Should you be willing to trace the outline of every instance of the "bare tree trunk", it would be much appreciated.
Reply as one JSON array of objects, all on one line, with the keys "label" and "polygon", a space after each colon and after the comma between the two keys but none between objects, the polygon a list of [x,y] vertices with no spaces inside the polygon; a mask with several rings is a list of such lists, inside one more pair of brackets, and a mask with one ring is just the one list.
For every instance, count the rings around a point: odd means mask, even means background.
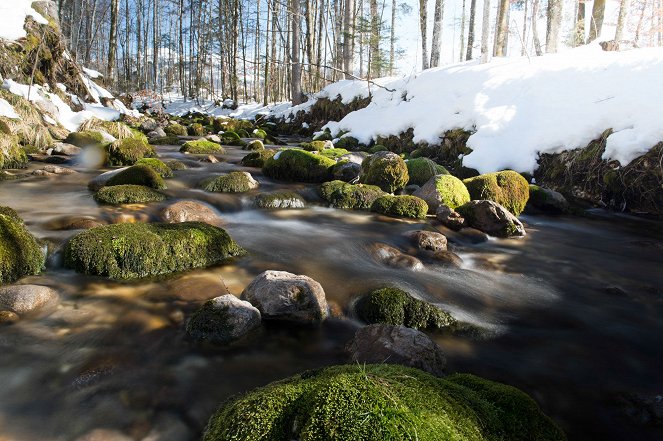
[{"label": "bare tree trunk", "polygon": [[524,10],[523,29],[521,38],[522,38],[521,56],[525,56],[527,53],[527,22],[528,12],[529,0],[524,0]]},{"label": "bare tree trunk", "polygon": [[623,36],[623,32],[626,20],[628,9],[630,4],[629,0],[620,0],[620,6],[615,36],[615,40],[618,42],[622,40]]},{"label": "bare tree trunk", "polygon": [[532,8],[532,23],[531,25],[533,37],[533,41],[536,55],[540,57],[543,53],[538,33],[538,27],[537,23],[538,19],[539,4],[539,0],[534,0]]},{"label": "bare tree trunk", "polygon": [[[508,25],[509,0],[499,0],[498,16],[497,17],[495,38],[494,51],[494,56],[498,56],[501,57],[506,56],[507,47]],[[556,0],[548,0],[552,2]]]},{"label": "bare tree trunk", "polygon": [[346,0],[343,21],[343,69],[345,73],[345,79],[351,79],[353,70],[353,60],[354,56],[351,39],[354,30],[352,17],[354,12],[354,0]]},{"label": "bare tree trunk", "polygon": [[395,40],[396,42],[395,31],[396,13],[397,5],[396,0],[392,0],[391,13],[390,41],[390,47],[389,70],[389,75],[392,76],[394,75],[395,59]]},{"label": "bare tree trunk", "polygon": [[482,57],[481,59],[482,63],[487,63],[489,60],[489,51],[490,29],[490,0],[484,0],[483,14],[482,19],[482,30],[481,51]]},{"label": "bare tree trunk", "polygon": [[582,0],[578,2],[575,20],[574,32],[573,41],[573,46],[576,47],[585,44],[585,26],[586,4]]},{"label": "bare tree trunk", "polygon": [[460,45],[460,52],[459,61],[461,62],[464,60],[466,48],[465,47],[465,33],[466,11],[466,0],[462,0],[462,9],[461,22]]},{"label": "bare tree trunk", "polygon": [[106,75],[109,85],[113,85],[114,81],[114,73],[116,61],[117,45],[117,19],[119,12],[119,7],[118,0],[111,0],[110,29],[110,33],[109,50],[107,70]]},{"label": "bare tree trunk", "polygon": [[442,35],[442,29],[444,9],[444,0],[435,0],[434,19],[434,23],[432,35],[431,52],[430,67],[435,67],[439,66],[440,58]]},{"label": "bare tree trunk", "polygon": [[548,0],[547,21],[546,44],[546,53],[556,53],[558,48],[559,34],[561,26],[562,16],[562,0]]},{"label": "bare tree trunk", "polygon": [[640,34],[641,34],[642,26],[644,19],[646,8],[646,1],[644,1],[642,7],[641,11],[636,28],[634,38],[634,44],[637,48],[639,46]]},{"label": "bare tree trunk", "polygon": [[291,4],[291,17],[292,35],[291,39],[292,43],[291,62],[292,66],[291,71],[291,95],[293,105],[301,104],[304,100],[301,88],[301,76],[300,51],[300,46],[299,42],[300,34],[301,9],[300,4],[300,0],[290,0]]},{"label": "bare tree trunk", "polygon": [[468,38],[466,60],[472,60],[472,54],[474,42],[475,34],[475,28],[476,6],[476,0],[471,0],[470,13],[468,33]]},{"label": "bare tree trunk", "polygon": [[421,42],[422,48],[422,69],[428,69],[428,62],[427,39],[427,0],[419,0],[420,11],[420,18]]},{"label": "bare tree trunk", "polygon": [[269,71],[270,67],[269,58],[270,28],[270,21],[271,6],[272,2],[269,0],[267,0],[267,17],[266,28],[265,51],[265,56],[263,94],[263,105],[266,106],[268,105],[269,97]]},{"label": "bare tree trunk", "polygon": [[588,39],[588,43],[589,43],[597,39],[600,35],[603,23],[605,10],[605,0],[594,0],[590,25],[590,31]]},{"label": "bare tree trunk", "polygon": [[380,52],[380,24],[381,26],[380,14],[378,14],[378,9],[377,0],[370,0],[371,29],[370,32],[370,51],[369,55],[370,59],[370,77],[376,78],[381,76],[382,59]]}]

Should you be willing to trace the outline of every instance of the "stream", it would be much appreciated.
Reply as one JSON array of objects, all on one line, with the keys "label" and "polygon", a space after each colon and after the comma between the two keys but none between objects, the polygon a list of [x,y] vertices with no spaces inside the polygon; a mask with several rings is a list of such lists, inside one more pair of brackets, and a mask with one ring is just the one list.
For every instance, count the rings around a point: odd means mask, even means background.
[{"label": "stream", "polygon": [[[565,430],[570,440],[662,440],[663,428],[633,422],[624,412],[623,397],[628,394],[663,395],[663,223],[595,210],[584,216],[522,216],[528,235],[522,239],[492,239],[475,245],[468,237],[451,233],[449,238],[464,263],[461,269],[431,266],[420,272],[383,266],[372,258],[368,245],[381,242],[407,249],[402,232],[434,226],[430,221],[405,221],[311,204],[307,209],[263,210],[251,206],[254,195],[271,190],[297,190],[307,198],[315,193],[315,185],[282,183],[264,177],[260,170],[236,165],[247,152],[229,146],[221,163],[194,162],[174,146],[157,146],[160,159],[186,159],[192,166],[167,180],[169,200],[161,204],[114,207],[98,206],[86,184],[101,171],[74,164],[75,174],[0,182],[0,204],[15,208],[33,234],[47,241],[52,252],[42,275],[23,278],[20,282],[51,286],[61,294],[60,307],[51,315],[0,328],[0,441],[31,441],[72,440],[94,429],[118,430],[133,439],[197,440],[214,410],[231,396],[308,369],[348,362],[344,347],[361,324],[351,317],[351,304],[359,295],[388,284],[399,286],[485,330],[484,339],[431,334],[447,352],[449,372],[468,372],[524,389]],[[177,199],[199,199],[216,208],[226,230],[250,254],[232,263],[155,280],[123,283],[82,275],[63,268],[60,246],[77,231],[58,231],[56,226],[64,216],[90,216],[107,222],[156,220],[160,209]],[[185,339],[185,320],[204,300],[229,292],[237,296],[256,275],[268,269],[304,274],[320,282],[332,307],[345,312],[346,318],[331,318],[318,328],[268,324],[247,339],[229,347],[198,344]],[[248,171],[262,184],[259,190],[241,194],[211,194],[195,188],[202,178],[235,170]],[[30,171],[45,165],[31,161]]]}]

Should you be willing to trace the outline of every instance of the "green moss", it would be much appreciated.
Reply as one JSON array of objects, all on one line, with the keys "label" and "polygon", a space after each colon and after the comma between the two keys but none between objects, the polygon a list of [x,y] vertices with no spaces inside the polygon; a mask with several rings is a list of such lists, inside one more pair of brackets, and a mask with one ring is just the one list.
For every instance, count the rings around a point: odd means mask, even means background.
[{"label": "green moss", "polygon": [[325,141],[316,141],[306,142],[300,143],[300,147],[305,150],[308,151],[323,151],[324,149],[327,144]]},{"label": "green moss", "polygon": [[118,224],[94,228],[78,234],[66,244],[64,254],[66,266],[82,273],[107,277],[114,279],[133,279],[166,274],[219,264],[231,257],[244,254],[244,250],[235,243],[223,229],[202,222],[186,222],[173,224],[154,223]]},{"label": "green moss", "polygon": [[173,124],[166,126],[164,129],[165,133],[169,136],[187,136],[187,129],[183,126],[179,124]]},{"label": "green moss", "polygon": [[148,187],[140,185],[117,185],[104,187],[97,192],[94,196],[95,201],[101,204],[113,205],[128,204],[143,204],[153,202],[160,202],[166,199],[165,195]]},{"label": "green moss", "polygon": [[359,147],[359,142],[356,138],[349,136],[345,136],[341,138],[335,143],[335,147],[350,150],[358,149],[356,148]]},{"label": "green moss", "polygon": [[163,178],[169,178],[173,176],[173,172],[171,168],[167,164],[156,158],[144,158],[137,161],[134,165],[144,165],[149,167],[153,169],[158,174]]},{"label": "green moss", "polygon": [[372,154],[375,153],[382,151],[388,151],[388,149],[384,146],[379,144],[372,147],[367,151]]},{"label": "green moss", "polygon": [[279,152],[279,154],[265,161],[263,168],[263,173],[269,177],[280,180],[300,182],[323,182],[329,179],[331,174],[330,169],[335,163],[335,161],[320,155],[296,149],[290,149]]},{"label": "green moss", "polygon": [[226,192],[231,193],[246,192],[255,188],[256,186],[251,176],[244,172],[231,172],[229,174],[209,179],[203,182],[202,186],[205,191],[212,192]]},{"label": "green moss", "polygon": [[165,183],[160,175],[152,168],[146,165],[135,165],[119,172],[107,181],[106,186],[127,185],[140,185],[156,189],[165,189],[166,187]]},{"label": "green moss", "polygon": [[548,201],[548,196],[546,192],[542,188],[538,186],[533,184],[529,184],[529,201],[532,205],[537,206],[545,205]]},{"label": "green moss", "polygon": [[224,154],[225,150],[222,146],[214,142],[209,141],[204,139],[199,139],[185,142],[180,149],[180,152],[184,153],[197,154]]},{"label": "green moss", "polygon": [[137,160],[144,158],[155,158],[156,154],[155,149],[141,138],[124,138],[126,139],[119,140],[107,146],[107,161],[108,165],[115,166],[133,165]]},{"label": "green moss", "polygon": [[471,200],[470,195],[463,181],[451,175],[438,175],[436,178],[435,183],[440,203],[454,210],[458,207],[465,204]]},{"label": "green moss", "polygon": [[205,135],[205,130],[203,126],[199,123],[194,123],[189,126],[188,125],[187,131],[188,135],[193,136],[201,136]]},{"label": "green moss", "polygon": [[272,384],[226,402],[209,421],[202,441],[279,441],[296,439],[302,441],[355,441],[359,440],[448,441],[565,441],[565,435],[539,408],[531,398],[516,388],[465,374],[457,374],[440,378],[416,369],[397,365],[358,365],[337,366],[306,372]]},{"label": "green moss", "polygon": [[340,148],[334,148],[330,149],[324,149],[319,151],[319,154],[323,156],[327,157],[331,159],[337,159],[344,155],[350,153],[348,150]]},{"label": "green moss", "polygon": [[384,195],[384,192],[377,186],[359,184],[354,185],[339,180],[323,183],[319,188],[319,195],[334,207],[344,209],[367,210],[371,207],[375,200]]},{"label": "green moss", "polygon": [[279,192],[267,193],[259,194],[255,199],[255,203],[257,207],[270,209],[289,208],[304,208],[306,204],[302,196],[295,192],[283,191]]},{"label": "green moss", "polygon": [[265,164],[266,161],[274,156],[276,152],[270,149],[264,149],[266,150],[255,151],[245,156],[240,162],[240,164],[246,167],[255,167],[262,168]]},{"label": "green moss", "polygon": [[173,171],[177,171],[186,170],[187,168],[186,163],[185,165],[182,161],[176,160],[169,160],[164,163]]},{"label": "green moss", "polygon": [[442,174],[447,175],[451,173],[443,166],[438,164],[437,164],[435,164],[436,168],[436,174]]},{"label": "green moss", "polygon": [[182,144],[182,140],[179,138],[175,136],[168,136],[164,137],[160,137],[151,139],[151,143],[155,145],[178,145]]},{"label": "green moss", "polygon": [[255,151],[262,150],[265,148],[263,142],[259,140],[254,140],[246,144],[243,148],[243,150]]},{"label": "green moss", "polygon": [[470,194],[472,200],[490,200],[503,206],[517,217],[524,209],[529,198],[529,185],[525,179],[518,173],[514,171],[508,170],[505,171],[481,175],[473,178],[465,179],[464,182]]},{"label": "green moss", "polygon": [[244,129],[238,129],[234,132],[241,138],[249,138],[250,136],[248,132]]},{"label": "green moss", "polygon": [[362,166],[362,174],[360,178],[361,183],[376,185],[386,192],[393,193],[405,187],[409,180],[409,176],[407,167],[403,159],[397,155],[386,152],[379,152],[363,160]]},{"label": "green moss", "polygon": [[106,146],[108,142],[104,140],[104,136],[100,132],[94,131],[84,131],[82,132],[71,132],[67,137],[64,142],[81,148],[92,147],[102,148]]},{"label": "green moss", "polygon": [[227,145],[236,146],[243,146],[246,144],[235,131],[226,131],[218,135],[221,139],[223,144]]},{"label": "green moss", "polygon": [[267,137],[268,136],[265,130],[261,129],[257,129],[253,131],[253,136],[262,140],[265,140]]},{"label": "green moss", "polygon": [[406,163],[409,176],[409,184],[419,185],[420,186],[424,184],[437,174],[437,164],[429,158],[421,158],[409,159]]},{"label": "green moss", "polygon": [[360,319],[369,324],[381,323],[404,326],[417,329],[442,329],[455,325],[456,321],[450,314],[433,305],[413,297],[408,293],[398,288],[387,287],[373,291],[359,299],[355,307],[355,311]]},{"label": "green moss", "polygon": [[26,152],[19,144],[17,136],[1,133],[0,134],[0,169],[14,169],[27,167],[28,159]]},{"label": "green moss", "polygon": [[26,275],[34,275],[39,274],[43,267],[45,260],[45,256],[37,241],[24,226],[22,221],[18,216],[15,211],[7,207],[0,207],[0,284],[11,283]]},{"label": "green moss", "polygon": [[326,129],[320,133],[313,138],[313,141],[329,141],[333,140],[333,138],[329,130],[327,129]]},{"label": "green moss", "polygon": [[394,196],[390,195],[385,195],[375,200],[370,209],[374,212],[390,216],[420,219],[425,218],[429,208],[427,203],[423,200],[415,196],[405,195]]}]

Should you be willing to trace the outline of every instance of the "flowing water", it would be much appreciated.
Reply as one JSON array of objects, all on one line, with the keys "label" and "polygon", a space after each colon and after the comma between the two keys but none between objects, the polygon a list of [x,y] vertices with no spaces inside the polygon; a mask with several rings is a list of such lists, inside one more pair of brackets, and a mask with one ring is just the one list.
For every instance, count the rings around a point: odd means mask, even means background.
[{"label": "flowing water", "polygon": [[[55,229],[64,216],[91,216],[107,222],[156,220],[161,204],[146,206],[98,207],[85,184],[100,172],[74,164],[78,174],[0,182],[0,204],[15,208],[35,235],[48,241],[51,252],[45,273],[20,281],[55,287],[63,301],[53,314],[0,328],[0,440],[73,440],[94,428],[115,429],[138,440],[161,431],[163,440],[198,439],[210,414],[228,397],[311,368],[347,362],[344,347],[360,324],[351,318],[351,304],[358,295],[387,284],[398,285],[486,330],[483,339],[434,335],[448,354],[450,371],[470,372],[524,389],[566,430],[571,440],[663,440],[662,429],[636,424],[626,417],[620,400],[626,393],[663,394],[663,246],[663,226],[656,222],[596,212],[592,217],[524,216],[529,235],[519,240],[490,240],[476,245],[467,237],[448,232],[464,264],[459,270],[429,265],[420,272],[386,267],[374,261],[368,248],[377,241],[408,249],[401,232],[432,226],[426,222],[404,221],[313,205],[307,209],[266,211],[254,208],[250,202],[257,192],[286,189],[314,195],[314,185],[276,183],[256,170],[235,165],[246,152],[230,147],[224,164],[198,163],[168,180],[170,201],[179,198],[203,200],[217,209],[229,234],[250,253],[233,264],[194,271],[161,280],[119,283],[75,273],[62,267],[59,247],[76,232]],[[321,283],[331,304],[350,318],[331,318],[317,329],[267,324],[260,331],[232,347],[200,345],[186,340],[183,329],[186,318],[204,300],[228,292],[238,295],[254,276],[269,268],[308,275]],[[261,184],[260,190],[244,194],[209,194],[194,188],[203,177],[232,170],[249,170]],[[158,147],[161,159],[184,159],[175,146]]]}]

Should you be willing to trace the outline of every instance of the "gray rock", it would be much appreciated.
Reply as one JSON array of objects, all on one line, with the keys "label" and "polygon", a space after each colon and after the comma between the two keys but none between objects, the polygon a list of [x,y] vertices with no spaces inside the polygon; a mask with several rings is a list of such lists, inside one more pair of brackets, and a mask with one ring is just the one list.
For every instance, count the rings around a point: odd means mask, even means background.
[{"label": "gray rock", "polygon": [[348,347],[352,363],[378,363],[397,364],[417,368],[438,376],[443,376],[446,365],[446,357],[442,348],[423,332],[402,326],[396,326],[384,324],[373,324],[358,330]]},{"label": "gray rock", "polygon": [[112,170],[101,174],[89,181],[88,185],[88,189],[92,191],[96,191],[100,189],[113,177],[119,173],[127,169],[129,167],[124,167],[118,169]]},{"label": "gray rock", "polygon": [[59,143],[55,143],[51,151],[51,154],[56,155],[61,155],[74,156],[80,154],[82,150],[81,148],[67,143],[61,142],[57,142]]},{"label": "gray rock", "polygon": [[465,219],[457,212],[453,210],[444,204],[440,204],[437,209],[436,214],[437,220],[447,227],[455,231],[459,230],[465,226]]},{"label": "gray rock", "polygon": [[221,144],[222,142],[221,138],[218,135],[213,134],[206,136],[206,138],[209,141]]},{"label": "gray rock", "polygon": [[257,195],[255,199],[255,205],[260,208],[273,209],[302,208],[304,208],[306,204],[304,198],[297,193],[284,191],[286,192],[277,192]]},{"label": "gray rock", "polygon": [[63,216],[46,222],[45,227],[50,230],[66,230],[89,229],[104,225],[105,223],[96,219],[96,218],[89,216]]},{"label": "gray rock", "polygon": [[558,214],[563,213],[568,213],[570,209],[570,206],[566,198],[559,192],[546,188],[530,185],[530,196],[528,204],[538,210],[548,213]]},{"label": "gray rock", "polygon": [[328,314],[328,307],[322,286],[314,280],[304,275],[297,275],[283,271],[273,271],[269,270],[260,274],[248,285],[242,293],[241,298],[250,302],[259,309],[264,319],[273,319],[306,323],[316,323],[325,319]]},{"label": "gray rock", "polygon": [[32,174],[38,176],[62,175],[66,175],[78,173],[76,171],[68,168],[62,167],[55,165],[46,165],[40,169],[34,170]]},{"label": "gray rock", "polygon": [[408,238],[414,246],[420,250],[424,250],[436,252],[441,251],[447,251],[447,239],[443,234],[436,232],[420,230],[405,232],[404,236]]},{"label": "gray rock", "polygon": [[431,258],[433,262],[446,267],[454,267],[458,268],[462,267],[463,261],[458,255],[450,251],[446,250],[447,251],[439,251],[434,253]]},{"label": "gray rock", "polygon": [[201,202],[190,200],[182,200],[169,205],[162,210],[160,214],[161,219],[165,222],[171,223],[175,223],[197,221],[217,225],[222,222],[220,218],[213,209]]},{"label": "gray rock", "polygon": [[243,301],[231,294],[227,294],[212,299],[203,304],[193,315],[186,326],[187,333],[193,338],[199,340],[205,340],[217,343],[229,343],[238,339],[260,326],[261,320],[261,312],[247,301]]},{"label": "gray rock", "polygon": [[193,434],[187,425],[176,415],[168,413],[158,415],[158,417],[149,434],[140,441],[184,441],[194,439]]},{"label": "gray rock", "polygon": [[501,237],[523,236],[526,234],[525,229],[520,221],[504,207],[492,201],[484,200],[472,201],[458,208],[458,210],[465,218],[468,224],[473,227],[492,236]]},{"label": "gray rock", "polygon": [[159,127],[158,126],[155,130],[151,131],[147,134],[148,138],[159,138],[166,137],[167,135],[163,128]]},{"label": "gray rock", "polygon": [[336,180],[340,180],[345,182],[349,182],[353,181],[358,178],[361,172],[361,165],[354,162],[349,162],[347,163],[339,164],[333,167],[333,178]]},{"label": "gray rock", "polygon": [[59,296],[56,291],[46,286],[34,285],[11,285],[0,288],[0,310],[7,310],[19,315],[19,316],[50,312],[56,308],[59,302]]},{"label": "gray rock", "polygon": [[422,262],[418,259],[412,256],[408,255],[393,247],[382,243],[375,243],[370,246],[369,250],[376,261],[385,265],[396,268],[401,268],[419,271],[424,269]]},{"label": "gray rock", "polygon": [[159,128],[160,128],[159,124],[153,119],[145,119],[141,124],[141,129],[145,132],[150,132],[155,131]]},{"label": "gray rock", "polygon": [[[370,155],[366,152],[362,152],[361,151],[357,152],[354,152],[346,154],[338,158],[339,162],[345,160],[349,161],[349,162],[357,164],[361,166],[362,162]],[[330,143],[332,142],[330,141],[326,141]]]},{"label": "gray rock", "polygon": [[403,193],[407,195],[412,195],[421,188],[419,187],[421,186],[414,184],[409,184],[404,188]]}]

